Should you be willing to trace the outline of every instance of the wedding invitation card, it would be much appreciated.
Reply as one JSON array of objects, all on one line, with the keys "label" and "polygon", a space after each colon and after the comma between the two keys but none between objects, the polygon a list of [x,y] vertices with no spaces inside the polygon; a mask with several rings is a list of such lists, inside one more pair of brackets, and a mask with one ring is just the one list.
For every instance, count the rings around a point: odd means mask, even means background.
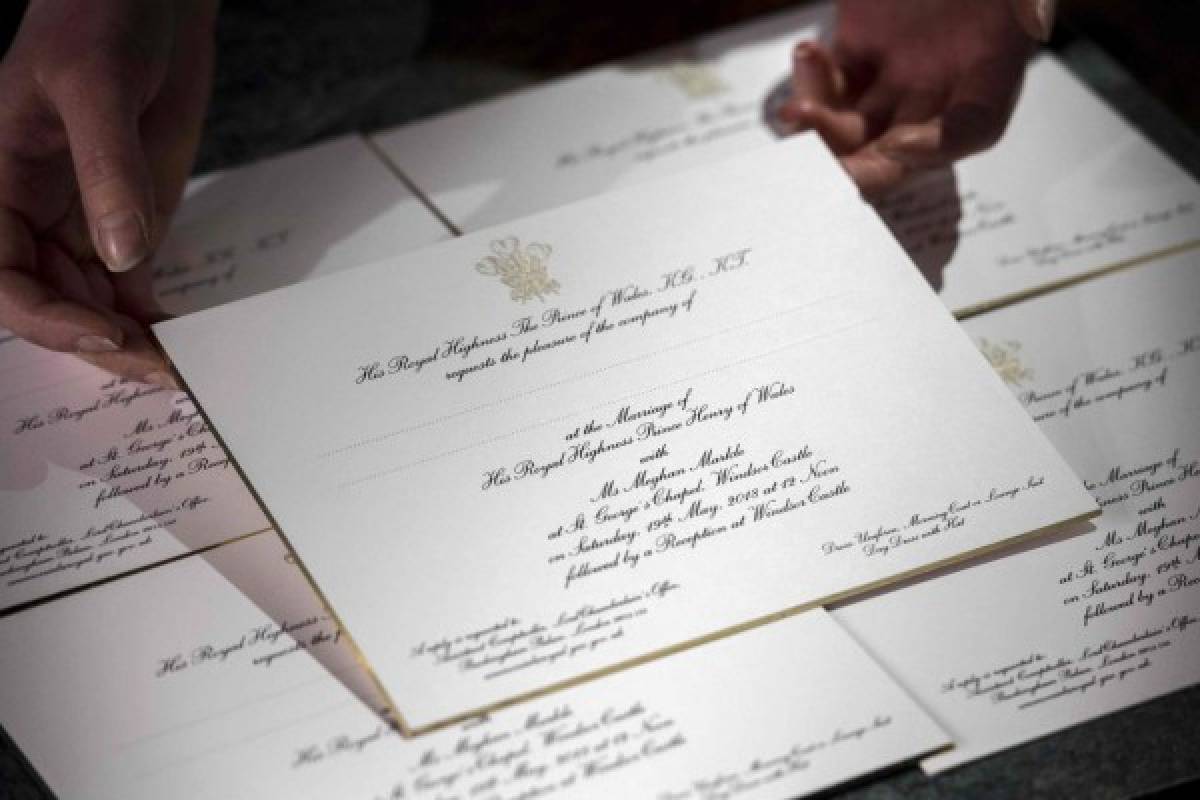
[{"label": "wedding invitation card", "polygon": [[1136,261],[1200,245],[1200,185],[1096,96],[1050,54],[1037,57],[1028,68],[1020,100],[1003,138],[991,149],[957,163],[953,169],[924,174],[892,194],[880,209],[885,220],[949,307],[963,317]]},{"label": "wedding invitation card", "polygon": [[166,312],[178,315],[352,267],[448,238],[452,234],[398,179],[359,135],[339,138],[242,167],[193,178],[154,264],[156,296]]},{"label": "wedding invitation card", "polygon": [[373,142],[458,229],[470,232],[644,180],[662,177],[774,143],[780,136],[771,126],[775,108],[787,91],[794,44],[801,39],[814,39],[831,27],[833,5],[817,4],[648,54],[641,58],[582,71],[535,87],[370,136]]},{"label": "wedding invitation card", "polygon": [[[268,527],[267,521],[186,395],[115,378],[71,356],[46,351],[0,332],[0,610],[138,568]],[[326,274],[442,238],[448,234],[357,137],[347,138],[193,181],[155,267],[155,290],[164,307],[179,314],[315,275]]]},{"label": "wedding invitation card", "polygon": [[752,632],[415,740],[405,740],[387,723],[353,654],[275,534],[263,534],[0,620],[0,720],[58,797],[97,800],[230,800],[234,798],[524,798],[551,795],[564,798],[666,797],[702,800],[719,797],[779,800],[803,795],[919,757],[948,744],[945,735],[821,609]]},{"label": "wedding invitation card", "polygon": [[835,615],[951,732],[956,749],[925,761],[927,771],[946,769],[1200,681],[1200,254],[1191,253],[1100,279],[967,322],[965,326],[1019,400],[1082,477],[1104,511],[1090,533],[975,566],[840,608]]},{"label": "wedding invitation card", "polygon": [[[606,66],[413,125],[374,135],[379,147],[456,226],[468,232],[631,183],[698,166],[770,143],[780,136],[773,116],[788,88],[792,49],[797,42],[829,33],[832,7],[818,5],[751,23],[628,63]],[[1020,100],[1003,139],[992,149],[911,182],[882,203],[883,216],[950,309],[964,315],[1165,249],[1200,245],[1200,186],[1076,79],[1050,54],[1031,63]]]},{"label": "wedding invitation card", "polygon": [[5,379],[0,394],[0,562],[0,611],[269,527],[267,520],[186,395],[116,378],[69,355],[56,354],[7,335],[0,339],[0,358]]},{"label": "wedding invitation card", "polygon": [[816,136],[804,136],[683,175],[622,190],[399,257],[160,324],[154,330],[281,530],[387,689],[402,725],[415,733],[657,656],[1095,514],[1096,504],[955,324]]}]

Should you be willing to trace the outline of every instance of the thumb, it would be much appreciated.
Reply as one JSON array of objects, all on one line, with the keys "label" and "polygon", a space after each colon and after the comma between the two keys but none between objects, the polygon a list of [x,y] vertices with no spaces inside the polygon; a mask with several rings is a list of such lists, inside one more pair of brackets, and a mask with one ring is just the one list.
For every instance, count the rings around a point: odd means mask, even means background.
[{"label": "thumb", "polygon": [[113,66],[125,63],[126,55],[114,54],[85,61],[79,75],[57,83],[49,93],[65,127],[77,182],[93,245],[98,256],[113,272],[124,272],[145,261],[150,255],[156,222],[152,174],[141,141],[139,125],[146,80],[134,70]]}]

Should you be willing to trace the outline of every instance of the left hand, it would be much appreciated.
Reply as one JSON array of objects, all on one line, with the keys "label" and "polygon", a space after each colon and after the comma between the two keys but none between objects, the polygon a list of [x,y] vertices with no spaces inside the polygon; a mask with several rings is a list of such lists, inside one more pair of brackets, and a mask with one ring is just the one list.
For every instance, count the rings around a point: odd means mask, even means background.
[{"label": "left hand", "polygon": [[217,0],[31,0],[11,49],[0,60],[0,327],[47,349],[70,353],[113,373],[169,388],[177,388],[165,360],[151,342],[145,325],[161,315],[152,295],[150,255],[164,233],[185,184],[200,135],[210,81]]},{"label": "left hand", "polygon": [[795,48],[791,95],[779,111],[780,120],[797,131],[814,129],[822,136],[866,197],[878,197],[916,171],[944,166],[991,146],[1003,133],[1018,96],[1026,63],[1036,47],[1036,40],[1025,31],[1010,0],[839,0],[831,50],[815,42],[802,42]]}]

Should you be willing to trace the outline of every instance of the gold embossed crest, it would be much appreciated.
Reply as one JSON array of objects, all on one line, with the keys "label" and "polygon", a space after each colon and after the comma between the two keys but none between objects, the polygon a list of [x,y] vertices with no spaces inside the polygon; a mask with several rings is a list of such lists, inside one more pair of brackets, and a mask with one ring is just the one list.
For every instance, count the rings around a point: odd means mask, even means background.
[{"label": "gold embossed crest", "polygon": [[690,99],[701,99],[720,94],[727,90],[728,86],[712,66],[701,62],[679,61],[664,68],[664,76]]},{"label": "gold embossed crest", "polygon": [[1033,371],[1022,364],[1019,353],[1021,348],[1020,343],[1015,341],[992,342],[985,338],[979,340],[978,347],[992,367],[1006,383],[1015,386],[1020,386],[1025,381],[1033,378]]},{"label": "gold embossed crest", "polygon": [[510,298],[516,302],[525,303],[534,298],[544,301],[546,295],[557,294],[560,284],[549,275],[547,261],[552,251],[549,245],[536,242],[523,246],[517,237],[510,237],[491,242],[491,253],[476,264],[476,270],[485,276],[499,277],[502,283],[510,289]]}]

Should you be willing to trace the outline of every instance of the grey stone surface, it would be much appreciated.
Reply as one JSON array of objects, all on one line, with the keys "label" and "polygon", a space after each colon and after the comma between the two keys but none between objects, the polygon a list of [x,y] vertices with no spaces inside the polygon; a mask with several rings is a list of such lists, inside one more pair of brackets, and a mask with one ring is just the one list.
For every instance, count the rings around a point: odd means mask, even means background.
[{"label": "grey stone surface", "polygon": [[[228,1],[219,30],[220,57],[213,104],[199,158],[199,170],[230,166],[345,132],[391,126],[527,84],[536,77],[499,66],[414,59],[425,33],[428,16],[425,4],[377,0],[342,0],[338,4],[313,0],[268,0],[259,3]],[[1088,723],[930,780],[912,768],[867,780],[829,795],[859,800],[970,798],[1132,798],[1197,779],[1200,774],[1200,691],[1197,687]],[[1085,79],[1195,175],[1200,175],[1200,151],[1195,132],[1186,130],[1126,77],[1125,73],[1086,41],[1062,44],[1062,54]],[[0,800],[40,800],[50,797],[7,737],[0,735]]]}]

